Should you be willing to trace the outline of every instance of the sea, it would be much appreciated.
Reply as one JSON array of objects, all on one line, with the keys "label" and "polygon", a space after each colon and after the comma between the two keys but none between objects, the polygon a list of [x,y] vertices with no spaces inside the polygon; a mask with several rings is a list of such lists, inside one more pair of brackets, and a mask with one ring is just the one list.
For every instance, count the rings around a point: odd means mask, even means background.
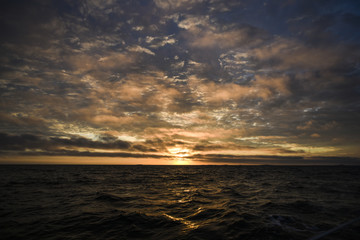
[{"label": "sea", "polygon": [[138,165],[134,166],[56,165],[0,165],[0,239],[60,239],[152,239],[156,240],[169,239],[200,239],[283,240],[307,240],[340,226],[340,229],[320,238],[326,240],[360,240],[360,221],[342,225],[360,216],[360,166],[354,166],[148,166]]}]

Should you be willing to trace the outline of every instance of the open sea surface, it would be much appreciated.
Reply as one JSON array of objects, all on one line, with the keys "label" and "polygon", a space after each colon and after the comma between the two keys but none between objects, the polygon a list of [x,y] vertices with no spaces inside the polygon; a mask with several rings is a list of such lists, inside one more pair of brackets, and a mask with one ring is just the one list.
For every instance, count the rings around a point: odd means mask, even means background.
[{"label": "open sea surface", "polygon": [[[115,166],[48,166],[30,165],[8,166],[3,164],[0,168],[0,239],[157,239],[230,239],[253,240],[271,239],[276,240],[307,239],[360,216],[360,167],[344,166]],[[360,222],[356,222],[323,238],[324,240],[347,239],[356,240],[360,239]]]}]

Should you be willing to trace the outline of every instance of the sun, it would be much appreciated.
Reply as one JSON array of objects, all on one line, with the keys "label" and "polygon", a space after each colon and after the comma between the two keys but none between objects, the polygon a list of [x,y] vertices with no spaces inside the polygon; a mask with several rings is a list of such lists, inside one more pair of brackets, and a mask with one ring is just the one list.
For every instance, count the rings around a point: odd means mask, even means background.
[{"label": "sun", "polygon": [[190,150],[185,148],[177,147],[171,147],[173,148],[168,148],[169,153],[174,157],[184,158],[185,157],[189,157],[190,155]]},{"label": "sun", "polygon": [[191,160],[184,158],[176,158],[174,162],[172,163],[175,165],[189,165],[191,162]]},{"label": "sun", "polygon": [[175,165],[187,165],[191,163],[191,160],[186,157],[189,157],[190,155],[190,150],[185,148],[177,147],[171,147],[173,148],[168,148],[169,153],[170,153]]}]

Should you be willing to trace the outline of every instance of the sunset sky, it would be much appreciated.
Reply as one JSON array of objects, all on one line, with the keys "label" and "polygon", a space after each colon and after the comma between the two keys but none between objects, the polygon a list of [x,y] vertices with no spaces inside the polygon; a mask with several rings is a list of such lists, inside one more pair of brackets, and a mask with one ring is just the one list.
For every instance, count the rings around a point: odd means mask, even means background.
[{"label": "sunset sky", "polygon": [[133,164],[360,164],[360,1],[302,0],[269,1],[247,0],[147,0],[119,1],[113,0],[3,0],[0,12],[0,68],[0,163]]}]

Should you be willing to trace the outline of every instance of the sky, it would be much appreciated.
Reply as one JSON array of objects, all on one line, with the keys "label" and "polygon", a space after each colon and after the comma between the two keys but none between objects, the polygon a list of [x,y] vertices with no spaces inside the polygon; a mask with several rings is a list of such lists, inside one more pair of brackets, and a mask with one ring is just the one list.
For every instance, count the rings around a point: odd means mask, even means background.
[{"label": "sky", "polygon": [[140,0],[127,1],[106,0],[3,0],[0,12],[0,163],[133,164],[360,164],[360,1],[310,0],[285,0],[281,1],[255,0]]}]

